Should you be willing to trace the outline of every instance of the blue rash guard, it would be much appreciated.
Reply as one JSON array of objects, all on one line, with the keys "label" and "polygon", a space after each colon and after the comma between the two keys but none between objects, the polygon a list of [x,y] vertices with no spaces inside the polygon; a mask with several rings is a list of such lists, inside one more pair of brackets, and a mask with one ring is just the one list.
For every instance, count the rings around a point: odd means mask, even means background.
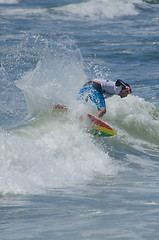
[{"label": "blue rash guard", "polygon": [[94,79],[93,81],[87,82],[79,92],[78,95],[77,100],[79,100],[83,103],[88,101],[89,98],[95,105],[96,105],[98,109],[106,109],[105,99],[103,98],[107,98],[110,97],[114,95],[118,95],[122,89],[122,87],[120,86],[116,86],[115,82],[109,81],[110,80],[98,79]]}]

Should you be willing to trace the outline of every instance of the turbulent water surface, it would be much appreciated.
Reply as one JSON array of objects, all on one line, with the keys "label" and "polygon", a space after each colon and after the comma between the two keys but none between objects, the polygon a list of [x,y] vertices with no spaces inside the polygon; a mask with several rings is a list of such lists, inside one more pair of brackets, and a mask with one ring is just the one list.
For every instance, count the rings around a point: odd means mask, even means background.
[{"label": "turbulent water surface", "polygon": [[[159,77],[158,72],[159,50],[159,0],[86,0],[0,0],[0,87],[1,91],[0,98],[0,240],[39,239],[57,240],[73,239],[146,240],[158,240],[159,204],[159,97]],[[76,95],[85,82],[98,77],[114,81],[119,78],[127,82],[131,85],[133,93],[124,99],[115,96],[106,100],[107,112],[103,120],[112,126],[118,135],[108,138],[103,138],[91,135],[84,123],[78,117],[89,112],[95,115],[97,111],[90,103],[81,106],[76,101]],[[67,105],[71,111],[61,113],[50,109],[57,104]]]}]

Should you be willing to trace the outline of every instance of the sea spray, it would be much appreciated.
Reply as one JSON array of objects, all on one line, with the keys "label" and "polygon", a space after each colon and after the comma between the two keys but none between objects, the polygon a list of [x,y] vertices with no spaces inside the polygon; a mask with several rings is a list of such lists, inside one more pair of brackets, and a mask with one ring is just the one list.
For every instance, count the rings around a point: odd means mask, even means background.
[{"label": "sea spray", "polygon": [[16,82],[16,86],[23,90],[26,99],[28,110],[28,115],[33,116],[45,111],[46,111],[54,105],[59,104],[68,105],[68,106],[72,104],[72,101],[75,101],[77,93],[81,85],[81,83],[85,83],[85,78],[83,64],[83,60],[80,51],[76,46],[73,40],[63,37],[55,38],[51,40],[55,43],[50,43],[46,46],[42,57],[37,64],[34,70],[32,70],[27,73],[20,79]]}]

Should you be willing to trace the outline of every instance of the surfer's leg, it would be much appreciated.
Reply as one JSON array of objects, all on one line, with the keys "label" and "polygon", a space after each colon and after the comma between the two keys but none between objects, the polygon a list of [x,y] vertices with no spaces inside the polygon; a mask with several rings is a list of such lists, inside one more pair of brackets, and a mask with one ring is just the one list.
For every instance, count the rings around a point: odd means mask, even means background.
[{"label": "surfer's leg", "polygon": [[85,86],[81,89],[80,90],[76,99],[76,100],[82,102],[80,103],[84,103],[88,101],[88,97],[91,87],[92,86]]},{"label": "surfer's leg", "polygon": [[97,89],[92,88],[91,93],[89,95],[90,100],[97,106],[98,110],[98,112],[96,116],[98,117],[102,117],[106,112],[106,106],[104,97],[101,93],[96,90]]}]

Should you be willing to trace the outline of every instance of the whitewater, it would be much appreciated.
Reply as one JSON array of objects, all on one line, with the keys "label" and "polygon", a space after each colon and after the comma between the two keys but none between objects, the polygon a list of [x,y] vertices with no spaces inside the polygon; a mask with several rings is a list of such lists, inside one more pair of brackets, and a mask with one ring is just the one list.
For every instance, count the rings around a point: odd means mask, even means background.
[{"label": "whitewater", "polygon": [[[13,0],[0,1],[0,29],[1,33],[0,42],[1,49],[0,58],[0,104],[0,240],[37,239],[57,239],[61,240],[68,239],[119,239],[158,239],[159,203],[158,185],[159,161],[159,115],[158,36],[159,2],[155,0],[148,1],[136,0],[116,0],[112,1],[104,0],[73,1],[69,0],[58,1],[54,0],[39,1]],[[120,78],[129,83],[132,89],[132,94],[123,99],[116,96],[106,99],[107,113],[102,119],[116,131],[117,135],[107,138],[92,135],[81,120],[79,116],[89,113],[96,115],[97,109],[89,102],[85,105],[77,103],[76,98],[79,90],[86,83],[94,78],[103,78],[115,81]],[[65,105],[69,108],[69,112],[61,112],[51,109],[58,104]]]}]

